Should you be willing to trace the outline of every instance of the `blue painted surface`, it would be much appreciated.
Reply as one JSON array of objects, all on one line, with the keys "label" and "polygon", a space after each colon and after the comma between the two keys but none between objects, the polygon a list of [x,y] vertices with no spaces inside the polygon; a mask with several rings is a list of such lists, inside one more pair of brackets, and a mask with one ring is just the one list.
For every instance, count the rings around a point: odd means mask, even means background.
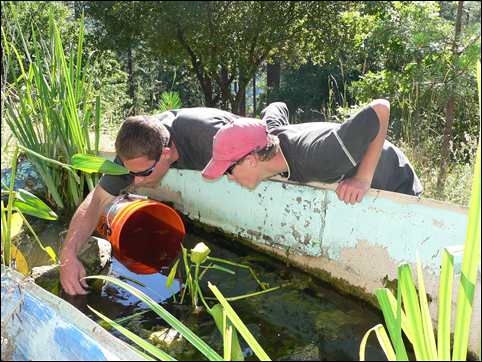
[{"label": "blue painted surface", "polygon": [[336,260],[344,248],[355,247],[359,240],[366,240],[372,245],[385,248],[391,257],[400,262],[414,262],[418,252],[422,265],[436,269],[440,262],[440,253],[443,247],[464,243],[467,220],[467,214],[444,208],[430,207],[421,203],[405,203],[397,202],[392,199],[383,198],[367,197],[358,205],[346,205],[338,200],[335,193],[327,192],[329,206],[326,216],[326,225],[323,238],[323,248],[328,257]]},{"label": "blue painted surface", "polygon": [[20,274],[2,266],[2,285],[1,289],[2,307],[1,315],[2,321],[2,338],[6,336],[8,343],[6,350],[10,348],[11,352],[3,351],[4,347],[2,340],[2,358],[4,352],[8,354],[5,356],[12,360],[82,360],[86,361],[115,360],[145,360],[124,343],[104,330],[68,303],[39,287],[32,282],[24,279]]}]

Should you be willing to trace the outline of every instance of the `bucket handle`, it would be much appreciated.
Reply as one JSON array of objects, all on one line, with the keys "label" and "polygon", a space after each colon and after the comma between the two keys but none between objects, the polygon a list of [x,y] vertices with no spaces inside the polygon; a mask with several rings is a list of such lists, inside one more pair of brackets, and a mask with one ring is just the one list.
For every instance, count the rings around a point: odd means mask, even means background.
[{"label": "bucket handle", "polygon": [[137,195],[138,194],[133,194],[126,192],[124,192],[121,197],[116,200],[110,207],[106,215],[106,220],[105,227],[106,235],[109,236],[112,234],[112,231],[109,219],[110,214],[114,207],[115,206],[122,201],[129,199],[130,200],[147,200],[148,198],[147,196]]}]

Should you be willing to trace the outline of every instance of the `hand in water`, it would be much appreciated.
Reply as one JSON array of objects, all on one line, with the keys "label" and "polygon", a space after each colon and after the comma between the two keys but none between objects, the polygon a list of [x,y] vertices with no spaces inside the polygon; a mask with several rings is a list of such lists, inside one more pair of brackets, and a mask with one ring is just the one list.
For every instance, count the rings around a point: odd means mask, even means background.
[{"label": "hand in water", "polygon": [[89,293],[83,288],[89,288],[85,280],[79,280],[86,276],[85,268],[79,260],[75,255],[71,254],[71,255],[61,255],[60,278],[61,284],[65,292],[70,295],[75,295],[77,294],[84,295]]},{"label": "hand in water", "polygon": [[336,190],[337,195],[340,201],[344,201],[347,205],[349,203],[353,205],[354,204],[361,201],[369,189],[370,187],[370,182],[365,180],[355,179],[357,178],[353,177],[344,180],[339,183]]}]

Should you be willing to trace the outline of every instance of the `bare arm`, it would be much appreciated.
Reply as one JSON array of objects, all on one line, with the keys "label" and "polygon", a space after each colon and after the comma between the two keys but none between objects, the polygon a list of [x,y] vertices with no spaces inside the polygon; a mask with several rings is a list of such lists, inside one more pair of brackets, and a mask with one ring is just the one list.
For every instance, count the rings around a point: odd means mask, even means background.
[{"label": "bare arm", "polygon": [[368,147],[366,152],[359,165],[357,172],[353,177],[340,182],[336,190],[339,199],[352,204],[360,202],[370,187],[380,156],[386,136],[387,132],[390,113],[390,103],[384,99],[378,99],[373,101],[369,104],[377,115],[379,123],[379,131]]},{"label": "bare arm", "polygon": [[115,197],[105,191],[101,186],[97,185],[95,189],[91,191],[78,208],[72,219],[60,254],[60,277],[62,286],[67,293],[72,295],[77,294],[86,294],[85,287],[87,287],[85,281],[80,281],[85,275],[85,270],[77,255],[84,244],[92,234],[97,224],[102,211]]}]

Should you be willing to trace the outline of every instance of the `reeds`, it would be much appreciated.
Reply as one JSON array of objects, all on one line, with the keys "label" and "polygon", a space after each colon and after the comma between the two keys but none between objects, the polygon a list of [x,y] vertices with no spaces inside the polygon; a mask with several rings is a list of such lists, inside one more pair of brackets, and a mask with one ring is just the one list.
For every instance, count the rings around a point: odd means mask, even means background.
[{"label": "reeds", "polygon": [[[91,190],[95,186],[92,176],[82,174],[78,177],[48,160],[56,160],[62,163],[70,164],[72,155],[77,153],[88,154],[96,154],[98,150],[100,114],[100,98],[94,96],[89,63],[89,59],[84,59],[84,25],[81,19],[77,45],[67,56],[55,20],[50,16],[47,36],[32,28],[32,39],[28,45],[20,30],[20,26],[16,23],[18,39],[13,39],[2,29],[2,43],[4,47],[6,71],[11,82],[6,85],[3,97],[6,121],[21,146],[31,151],[27,156],[41,176],[48,189],[49,194],[58,208],[74,209],[82,200],[86,186]],[[94,143],[89,138],[89,130],[93,126],[95,133]],[[35,153],[44,157],[37,157]]]},{"label": "reeds", "polygon": [[[178,266],[181,260],[185,270],[185,284],[181,291],[180,303],[182,303],[187,291],[191,296],[191,302],[194,308],[198,308],[199,299],[213,319],[223,338],[223,358],[173,316],[147,296],[135,288],[114,278],[98,276],[93,277],[111,282],[127,290],[143,301],[154,311],[173,327],[210,360],[245,360],[239,342],[238,331],[260,360],[270,360],[266,353],[231,307],[229,301],[242,299],[262,294],[276,290],[281,287],[268,288],[267,283],[261,283],[252,269],[248,266],[217,258],[210,257],[210,248],[201,242],[196,245],[190,252],[182,246],[182,255],[173,266],[166,280],[166,288],[170,287],[178,270]],[[218,264],[220,263],[248,269],[262,290],[257,292],[230,298],[225,298],[217,287],[208,282],[208,287],[213,294],[214,298],[204,297],[200,284],[207,271],[212,269],[231,274],[235,274],[235,272]],[[154,356],[163,360],[171,360],[172,357],[131,333],[114,321],[110,320],[98,312],[93,310],[104,322],[118,330]],[[208,305],[207,300],[213,300],[219,302],[212,306]],[[123,318],[124,321],[131,318]]]}]

